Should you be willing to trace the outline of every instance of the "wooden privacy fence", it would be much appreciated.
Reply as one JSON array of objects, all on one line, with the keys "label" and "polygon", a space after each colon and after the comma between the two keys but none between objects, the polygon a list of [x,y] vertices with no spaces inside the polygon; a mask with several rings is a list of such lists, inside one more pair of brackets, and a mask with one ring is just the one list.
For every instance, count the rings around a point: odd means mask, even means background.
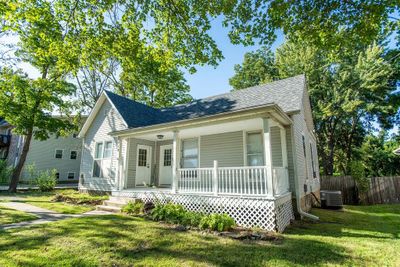
[{"label": "wooden privacy fence", "polygon": [[369,188],[367,192],[363,194],[359,194],[355,180],[350,176],[340,176],[336,177],[330,176],[321,176],[321,190],[339,190],[342,192],[342,196],[344,204],[357,204],[361,197],[366,204],[379,204],[400,203],[400,176],[386,177],[374,177],[370,178],[370,183]]}]

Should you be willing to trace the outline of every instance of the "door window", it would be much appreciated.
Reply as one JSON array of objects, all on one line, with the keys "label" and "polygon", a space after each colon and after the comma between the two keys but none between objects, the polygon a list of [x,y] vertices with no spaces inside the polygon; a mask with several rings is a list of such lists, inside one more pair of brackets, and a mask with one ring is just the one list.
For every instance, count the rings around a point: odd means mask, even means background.
[{"label": "door window", "polygon": [[140,149],[139,147],[138,158],[138,166],[141,167],[145,167],[147,164],[147,150],[145,149]]},{"label": "door window", "polygon": [[171,166],[172,164],[172,149],[165,149],[164,152],[164,166]]}]

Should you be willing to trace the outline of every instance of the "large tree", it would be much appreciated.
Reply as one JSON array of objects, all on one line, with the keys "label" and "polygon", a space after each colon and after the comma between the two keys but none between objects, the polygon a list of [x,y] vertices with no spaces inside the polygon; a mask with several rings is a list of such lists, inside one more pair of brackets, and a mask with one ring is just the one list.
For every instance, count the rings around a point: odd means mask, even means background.
[{"label": "large tree", "polygon": [[[393,60],[384,59],[383,49],[377,45],[372,45],[364,49],[344,49],[341,55],[332,52],[330,48],[326,50],[298,38],[291,38],[277,50],[275,59],[269,68],[265,68],[266,73],[261,73],[258,81],[253,79],[248,81],[255,84],[241,83],[247,85],[257,85],[266,77],[273,75],[278,71],[278,77],[283,78],[305,73],[307,77],[318,141],[319,153],[323,169],[325,174],[331,175],[336,171],[344,173],[350,173],[350,163],[355,157],[353,153],[356,148],[360,146],[367,131],[373,127],[373,122],[377,121],[385,128],[390,128],[396,120],[399,105],[398,96],[395,92],[397,88],[392,79],[393,75]],[[230,81],[236,81],[235,76],[243,77],[242,72],[255,73],[259,70],[250,64],[243,64],[242,68]],[[264,53],[254,53],[263,57]],[[241,89],[236,84],[232,84],[237,89]],[[273,70],[272,74],[269,70]]]}]

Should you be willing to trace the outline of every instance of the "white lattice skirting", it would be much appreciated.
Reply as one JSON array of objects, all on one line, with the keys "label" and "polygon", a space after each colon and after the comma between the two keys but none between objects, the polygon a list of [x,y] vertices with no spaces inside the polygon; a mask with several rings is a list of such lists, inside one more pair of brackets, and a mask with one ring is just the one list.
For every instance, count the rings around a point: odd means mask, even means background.
[{"label": "white lattice skirting", "polygon": [[281,232],[289,225],[291,220],[294,219],[291,198],[291,193],[288,194],[278,199],[273,200],[269,199],[242,198],[238,197],[218,196],[210,196],[183,194],[176,194],[150,191],[134,192],[125,192],[113,192],[113,196],[139,198],[145,202],[150,201],[154,202],[157,201],[164,204],[168,202],[172,202],[183,206],[188,210],[207,213],[225,213],[230,215],[238,225],[245,227],[259,227],[268,230]]}]

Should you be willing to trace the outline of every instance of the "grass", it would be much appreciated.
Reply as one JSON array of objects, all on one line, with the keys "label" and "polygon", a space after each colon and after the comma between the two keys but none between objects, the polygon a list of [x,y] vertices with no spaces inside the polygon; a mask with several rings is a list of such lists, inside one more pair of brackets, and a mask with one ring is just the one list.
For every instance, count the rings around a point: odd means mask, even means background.
[{"label": "grass", "polygon": [[354,266],[400,266],[400,205],[381,205],[377,206],[347,206],[344,211],[314,210],[313,213],[321,217],[321,223],[297,223],[289,228],[280,242],[244,242],[193,231],[179,232],[159,223],[121,215],[110,215],[70,219],[49,224],[0,232],[0,266],[204,266],[335,266],[339,265]]},{"label": "grass", "polygon": [[4,207],[0,205],[0,225],[15,223],[37,219],[38,217],[35,216],[31,214],[19,211],[5,207]]},{"label": "grass", "polygon": [[14,194],[4,193],[0,193],[0,200],[2,196],[11,197],[15,197],[18,199],[13,201],[21,202],[33,205],[39,207],[51,210],[59,213],[68,214],[78,214],[90,211],[96,207],[89,205],[79,205],[62,202],[53,202],[52,200],[57,193],[66,193],[70,192],[71,193],[76,191],[72,190],[56,190],[52,192],[27,191],[22,191],[18,193]]}]

